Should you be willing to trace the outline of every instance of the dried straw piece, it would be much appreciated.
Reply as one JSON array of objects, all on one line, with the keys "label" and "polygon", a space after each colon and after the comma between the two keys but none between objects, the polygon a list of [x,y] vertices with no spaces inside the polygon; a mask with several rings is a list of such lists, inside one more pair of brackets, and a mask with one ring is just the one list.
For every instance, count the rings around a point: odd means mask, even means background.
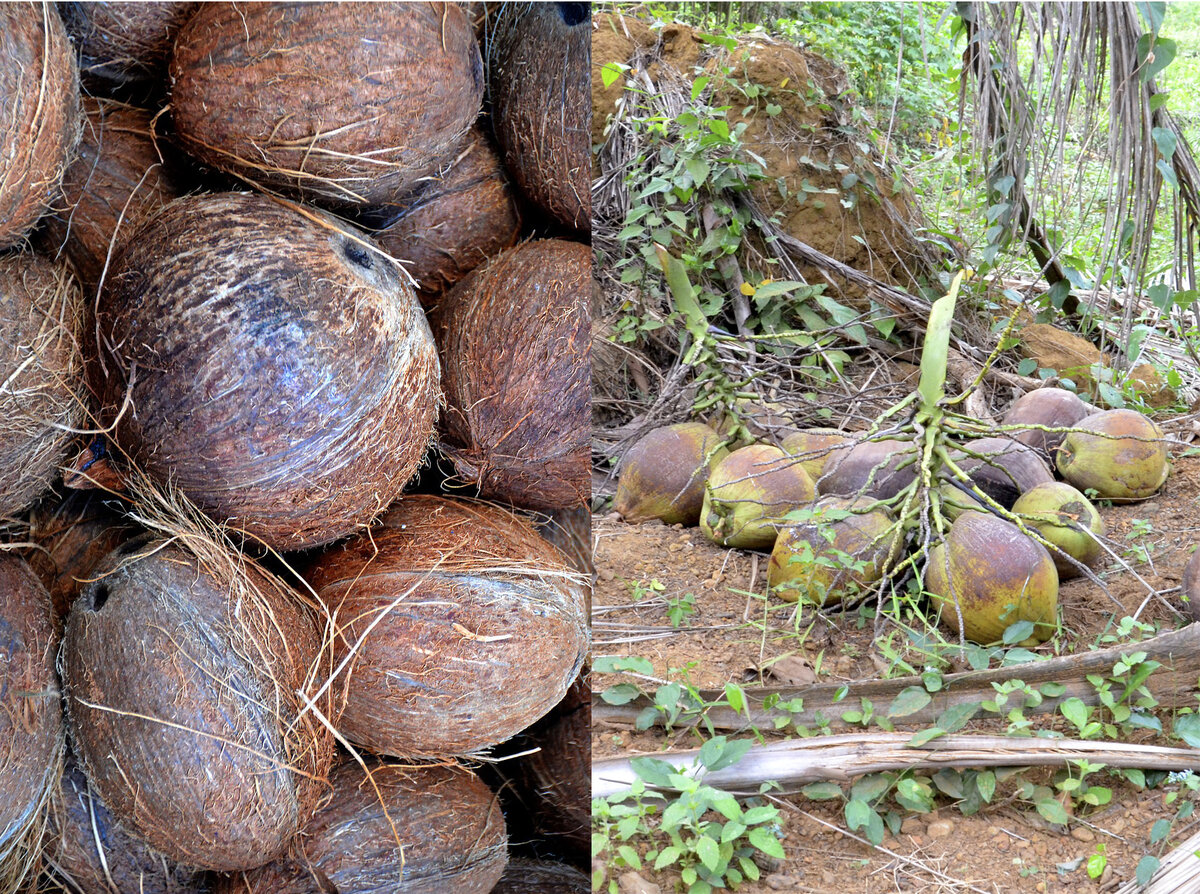
[{"label": "dried straw piece", "polygon": [[461,9],[454,3],[206,3],[180,32],[171,64],[172,114],[182,147],[204,162],[261,186],[321,204],[344,206],[382,203],[436,170],[477,116],[483,96],[482,62],[470,24]]},{"label": "dried straw piece", "polygon": [[419,304],[394,263],[363,235],[326,215],[261,196],[232,193],[176,199],[127,241],[109,269],[98,315],[100,337],[111,352],[105,398],[111,412],[131,400],[117,430],[117,441],[154,480],[171,481],[211,516],[285,551],[331,542],[365,525],[400,493],[432,442],[439,395],[439,365],[431,333]]},{"label": "dried straw piece", "polygon": [[13,2],[0,4],[0,146],[5,148],[0,154],[0,249],[19,242],[48,208],[55,195],[79,134],[79,81],[77,67],[61,20],[50,3]]},{"label": "dried straw piece", "polygon": [[529,522],[499,507],[480,502],[416,495],[403,498],[384,518],[382,527],[326,552],[305,575],[338,624],[334,660],[341,674],[332,684],[347,699],[339,730],[351,741],[384,753],[405,756],[437,756],[469,753],[500,742],[528,726],[557,703],[577,673],[589,646],[582,580],[565,566],[562,556],[536,534]]},{"label": "dried straw piece", "polygon": [[155,86],[165,78],[165,67],[176,33],[200,4],[192,2],[148,2],[59,2],[58,8],[78,52],[83,83],[91,90],[111,91],[139,86]]},{"label": "dried straw piece", "polygon": [[591,114],[590,66],[592,29],[588,3],[514,3],[498,16],[495,36],[489,51],[489,68],[494,127],[508,167],[525,195],[559,222],[585,233],[591,233],[591,158],[590,154]]},{"label": "dried straw piece", "polygon": [[482,496],[504,500],[524,508],[551,509],[584,504],[590,493],[590,317],[591,251],[586,245],[556,239],[527,242],[500,255],[462,281],[445,296],[439,309],[439,348],[443,358],[444,388],[449,407],[444,419],[445,437],[441,446],[463,480],[478,486]]},{"label": "dried straw piece", "polygon": [[55,264],[27,251],[0,256],[0,517],[11,516],[28,506],[50,487],[67,454],[72,428],[79,427],[85,415],[79,338],[81,326],[82,300],[78,284],[67,264]]},{"label": "dried straw piece", "polygon": [[306,709],[320,654],[320,641],[312,614],[285,585],[226,548],[203,528],[195,515],[170,518],[176,495],[156,495],[137,484],[142,521],[165,529],[179,523],[174,539],[135,538],[111,553],[96,570],[96,580],[85,587],[68,620],[61,663],[71,733],[81,765],[110,812],[156,850],[183,864],[222,871],[250,868],[280,855],[322,797],[333,751],[333,739],[314,711]]},{"label": "dried straw piece", "polygon": [[29,566],[15,555],[0,553],[0,891],[16,891],[36,864],[44,822],[43,807],[61,770],[64,738],[59,688],[54,665],[59,640],[57,625],[48,594]]},{"label": "dried straw piece", "polygon": [[507,844],[504,818],[496,797],[473,772],[459,766],[409,766],[371,761],[364,767],[350,760],[339,767],[331,776],[332,790],[326,802],[302,832],[289,859],[222,881],[216,894],[364,894],[488,894],[506,868]]},{"label": "dried straw piece", "polygon": [[444,172],[421,182],[415,192],[394,202],[400,209],[388,226],[375,235],[386,252],[400,259],[416,281],[423,304],[430,304],[440,292],[456,283],[490,257],[514,245],[520,232],[521,218],[512,189],[496,151],[481,126],[473,127]]}]

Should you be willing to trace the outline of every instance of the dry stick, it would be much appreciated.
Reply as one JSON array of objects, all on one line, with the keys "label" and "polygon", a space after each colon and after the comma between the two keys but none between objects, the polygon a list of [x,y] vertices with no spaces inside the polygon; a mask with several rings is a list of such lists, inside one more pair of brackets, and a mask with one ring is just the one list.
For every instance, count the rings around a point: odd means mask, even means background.
[{"label": "dry stick", "polygon": [[[810,783],[820,781],[844,782],[856,777],[880,772],[994,766],[1066,766],[1083,760],[1111,767],[1200,771],[1200,750],[1087,740],[977,735],[946,735],[916,747],[910,746],[911,734],[868,732],[775,743],[752,747],[737,764],[708,772],[699,763],[700,749],[645,755],[673,765],[677,772],[693,777],[707,785],[736,794],[758,794],[763,782],[777,783],[785,792],[793,792]],[[627,791],[637,778],[630,758],[613,758],[592,763],[592,797],[601,799]]]},{"label": "dry stick", "polygon": [[[1027,714],[1053,713],[1066,698],[1078,698],[1088,705],[1100,704],[1096,688],[1086,677],[1095,673],[1107,677],[1123,655],[1145,651],[1147,659],[1163,664],[1143,684],[1164,708],[1192,706],[1200,667],[1200,625],[1191,625],[1139,642],[997,669],[950,674],[943,677],[943,689],[930,695],[930,702],[921,709],[896,720],[906,725],[931,725],[951,705],[978,703],[996,696],[994,686],[1017,678],[1035,688],[1050,681],[1064,685],[1063,694],[1023,708]],[[751,727],[773,729],[775,717],[785,716],[780,709],[764,710],[763,700],[774,695],[783,703],[802,698],[804,709],[787,715],[797,725],[817,724],[818,714],[834,726],[847,725],[839,718],[845,705],[856,706],[863,697],[878,705],[887,704],[908,686],[923,686],[921,678],[915,676],[888,680],[820,684],[808,687],[764,687],[746,691],[746,710],[742,713],[720,704],[706,709],[704,722],[716,729],[739,730]],[[653,700],[643,695],[623,706],[608,705],[594,695],[592,711],[593,723],[631,724],[643,709],[654,706]],[[725,700],[724,690],[700,690],[696,695],[707,704]]]}]

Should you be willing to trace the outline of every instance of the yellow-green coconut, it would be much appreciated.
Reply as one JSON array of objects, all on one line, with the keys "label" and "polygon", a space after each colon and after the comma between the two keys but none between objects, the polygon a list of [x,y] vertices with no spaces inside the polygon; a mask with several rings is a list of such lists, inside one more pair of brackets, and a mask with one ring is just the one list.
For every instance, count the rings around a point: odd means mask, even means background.
[{"label": "yellow-green coconut", "polygon": [[815,495],[815,485],[797,461],[773,445],[752,445],[732,452],[712,469],[706,491],[699,525],[707,536],[718,544],[736,548],[769,550],[773,547],[784,515],[793,510],[811,503]]}]

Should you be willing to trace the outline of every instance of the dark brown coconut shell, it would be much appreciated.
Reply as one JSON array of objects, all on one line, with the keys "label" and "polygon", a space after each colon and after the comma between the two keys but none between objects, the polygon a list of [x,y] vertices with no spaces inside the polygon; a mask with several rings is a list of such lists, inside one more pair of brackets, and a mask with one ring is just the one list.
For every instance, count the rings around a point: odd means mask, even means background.
[{"label": "dark brown coconut shell", "polygon": [[85,584],[90,579],[93,568],[110,552],[138,532],[133,524],[126,521],[118,501],[101,492],[70,492],[64,499],[54,495],[36,506],[30,514],[30,539],[38,548],[29,550],[28,561],[48,590],[58,616],[64,618]]},{"label": "dark brown coconut shell", "polygon": [[[333,738],[311,711],[302,711],[302,698],[317,685],[309,678],[320,648],[313,618],[293,593],[245,560],[211,549],[202,560],[175,543],[136,538],[113,551],[96,570],[97,580],[85,587],[68,620],[61,662],[72,738],[82,768],[113,815],[157,851],[180,863],[224,872],[250,868],[279,855],[318,803],[333,756]],[[320,707],[329,716],[328,699]]]},{"label": "dark brown coconut shell", "polygon": [[489,49],[490,92],[494,127],[508,168],[527,197],[562,224],[590,234],[591,22],[588,3],[510,4],[497,19],[494,41]]},{"label": "dark brown coconut shell", "polygon": [[20,864],[32,831],[36,829],[44,802],[61,770],[63,738],[62,712],[55,662],[58,646],[58,627],[47,592],[28,565],[14,555],[0,552],[0,886],[5,890],[19,889],[19,867],[14,874],[14,864]]},{"label": "dark brown coconut shell", "polygon": [[[114,241],[135,231],[146,219],[181,193],[165,167],[151,130],[151,112],[111,100],[83,98],[84,125],[77,156],[63,178],[62,198],[56,202],[56,211],[46,217],[42,228],[43,246],[70,259],[91,303]],[[136,7],[140,4],[121,4]]]},{"label": "dark brown coconut shell", "polygon": [[427,304],[489,258],[514,245],[520,232],[521,218],[512,189],[498,155],[481,125],[473,127],[444,170],[421,182],[415,192],[398,199],[389,224],[375,235],[380,245],[403,264],[416,281],[422,302]]},{"label": "dark brown coconut shell", "polygon": [[106,393],[110,410],[132,400],[117,432],[120,445],[153,479],[172,482],[213,517],[281,549],[298,549],[338,539],[365,524],[397,496],[421,461],[432,438],[438,402],[438,361],[431,333],[412,290],[370,241],[324,214],[285,206],[267,197],[234,193],[178,199],[127,241],[108,273],[98,319],[101,336],[112,350]]},{"label": "dark brown coconut shell", "polygon": [[83,83],[93,92],[124,90],[142,85],[156,86],[165,78],[167,62],[176,33],[200,4],[191,2],[147,2],[58,2],[58,8],[78,54]]},{"label": "dark brown coconut shell", "polygon": [[65,459],[72,436],[69,429],[79,427],[85,417],[82,356],[79,345],[83,303],[78,283],[66,264],[56,264],[29,252],[0,255],[0,516],[11,516],[31,504],[51,485]]},{"label": "dark brown coconut shell", "polygon": [[890,439],[862,441],[847,450],[839,450],[832,454],[816,484],[818,495],[854,496],[860,494],[887,500],[894,496],[916,479],[918,457],[912,442]]},{"label": "dark brown coconut shell", "polygon": [[212,890],[212,879],[209,873],[180,866],[149,848],[143,840],[129,832],[111,813],[92,789],[84,773],[71,760],[52,795],[49,816],[48,837],[43,849],[56,880],[83,894],[111,894],[115,891],[142,894],[203,894]]},{"label": "dark brown coconut shell", "polygon": [[481,495],[536,509],[564,508],[585,503],[590,493],[590,315],[591,251],[586,245],[558,240],[539,240],[510,249],[470,275],[447,294],[440,307],[439,348],[443,359],[444,389],[449,406],[444,421],[445,436],[441,447],[465,482],[478,485]]},{"label": "dark brown coconut shell", "polygon": [[491,894],[587,894],[591,889],[590,879],[582,872],[566,864],[554,861],[517,858],[511,860],[503,875]]},{"label": "dark brown coconut shell", "polygon": [[385,203],[451,158],[455,146],[480,111],[484,87],[481,58],[470,23],[454,3],[206,3],[179,33],[170,67],[172,115],[181,146],[205,163],[264,187],[283,191],[310,201],[340,206]]},{"label": "dark brown coconut shell", "polygon": [[0,248],[10,247],[22,239],[53,201],[79,135],[79,90],[78,71],[62,21],[49,3],[0,3],[0,139]]},{"label": "dark brown coconut shell", "polygon": [[1053,483],[1054,477],[1049,468],[1033,448],[1008,438],[984,438],[966,442],[956,457],[956,463],[972,480],[977,486],[1005,508],[1010,509],[1020,495],[1040,484]]},{"label": "dark brown coconut shell", "polygon": [[349,740],[383,753],[404,756],[438,756],[470,753],[503,741],[537,720],[558,702],[578,672],[589,645],[582,582],[567,569],[560,553],[541,539],[526,520],[490,504],[414,494],[404,498],[385,516],[383,527],[330,550],[305,575],[341,626],[335,642],[334,666],[340,667],[356,643],[361,642],[335,686],[347,699],[339,730]]},{"label": "dark brown coconut shell", "polygon": [[458,766],[407,766],[369,761],[370,780],[356,762],[345,762],[331,775],[332,790],[325,803],[301,833],[291,858],[223,881],[217,894],[383,894],[488,894],[504,872],[507,859],[507,841],[504,818],[497,799],[475,774]]},{"label": "dark brown coconut shell", "polygon": [[[1097,410],[1073,392],[1060,388],[1041,388],[1024,394],[1015,401],[1001,421],[1007,426],[1029,424],[1054,428],[1065,428],[1073,426]],[[1048,432],[1037,428],[1006,432],[1008,437],[1039,450],[1049,458],[1066,436],[1066,431]]]}]

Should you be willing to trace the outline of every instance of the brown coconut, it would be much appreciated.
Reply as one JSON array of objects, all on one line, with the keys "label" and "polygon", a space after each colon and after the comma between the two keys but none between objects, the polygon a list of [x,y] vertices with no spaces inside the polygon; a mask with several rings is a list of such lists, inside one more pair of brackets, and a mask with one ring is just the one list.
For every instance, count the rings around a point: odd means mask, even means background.
[{"label": "brown coconut", "polygon": [[444,289],[449,288],[490,257],[514,245],[520,233],[521,216],[500,158],[482,126],[473,127],[443,170],[420,182],[414,192],[396,199],[396,210],[389,212],[389,224],[374,235],[383,249],[401,261],[416,281],[422,303],[431,304]]},{"label": "brown coconut", "polygon": [[348,740],[383,753],[407,757],[467,754],[503,741],[533,723],[559,701],[579,670],[589,645],[583,582],[565,566],[562,555],[538,536],[527,520],[491,504],[425,495],[405,496],[383,519],[383,526],[326,552],[305,575],[340,625],[334,648],[334,666],[344,669],[333,686],[347,700],[339,729]]},{"label": "brown coconut", "polygon": [[58,2],[58,8],[78,54],[82,80],[90,91],[106,92],[136,88],[156,88],[165,78],[167,61],[176,33],[200,4],[191,2],[148,2]]},{"label": "brown coconut", "polygon": [[213,517],[281,549],[297,549],[327,542],[354,532],[386,507],[416,470],[431,442],[438,401],[438,362],[432,336],[417,300],[396,269],[365,236],[319,212],[295,209],[263,196],[233,193],[176,199],[127,241],[109,270],[98,316],[100,336],[111,349],[106,394],[110,411],[130,400],[116,435],[120,445],[153,479],[170,481]]},{"label": "brown coconut", "polygon": [[78,71],[62,21],[49,3],[13,2],[0,5],[0,139],[0,248],[12,246],[23,238],[54,199],[79,135],[79,88]]},{"label": "brown coconut", "polygon": [[0,255],[0,517],[11,516],[28,506],[50,487],[65,459],[73,429],[81,425],[85,417],[82,356],[79,344],[83,306],[79,284],[66,264],[56,264],[30,252]]},{"label": "brown coconut", "polygon": [[787,453],[797,458],[802,466],[815,483],[819,480],[827,467],[831,467],[847,452],[855,446],[856,439],[853,434],[834,429],[818,428],[797,431],[785,437],[780,446]]},{"label": "brown coconut", "polygon": [[[111,553],[96,569],[95,581],[86,586],[69,615],[61,661],[71,735],[80,762],[97,793],[117,820],[171,860],[220,872],[251,868],[280,855],[319,802],[333,755],[333,737],[303,702],[317,687],[314,676],[320,645],[313,617],[292,592],[252,564],[211,544],[201,548],[202,558],[174,542],[134,538]],[[327,695],[317,701],[321,712],[337,721]]]},{"label": "brown coconut", "polygon": [[299,836],[290,858],[222,881],[217,894],[361,894],[488,894],[501,876],[507,863],[507,840],[504,818],[497,798],[473,772],[459,766],[414,766],[368,761],[369,777],[357,762],[347,761],[331,775],[331,790],[324,803]]},{"label": "brown coconut", "polygon": [[29,538],[37,547],[28,551],[28,562],[48,590],[58,616],[64,619],[99,561],[126,540],[138,533],[136,527],[125,519],[120,502],[100,491],[74,491],[63,498],[53,495],[35,506],[29,517]]},{"label": "brown coconut", "polygon": [[0,889],[18,891],[31,836],[36,840],[40,815],[51,788],[61,770],[63,731],[61,704],[55,662],[58,646],[58,627],[47,592],[28,565],[14,555],[0,551]]},{"label": "brown coconut", "polygon": [[[1026,393],[1016,400],[1002,419],[1004,426],[1032,425],[1055,429],[1064,429],[1073,426],[1096,410],[1075,393],[1061,388],[1040,388]],[[1041,427],[1006,431],[1007,436],[1038,450],[1046,456],[1051,456],[1066,436],[1066,431],[1045,431]]]},{"label": "brown coconut", "polygon": [[450,160],[457,145],[480,111],[484,87],[482,62],[469,20],[456,3],[205,3],[179,32],[170,66],[172,116],[181,146],[201,161],[260,186],[315,202],[343,206],[385,203]]},{"label": "brown coconut", "polygon": [[539,240],[508,250],[471,274],[446,295],[440,307],[438,344],[443,360],[445,394],[449,405],[442,424],[445,432],[441,447],[465,482],[477,485],[481,495],[536,509],[561,508],[585,503],[590,494],[590,317],[591,251],[586,245],[558,240]]},{"label": "brown coconut", "polygon": [[181,866],[154,851],[113,817],[74,761],[70,761],[58,786],[54,787],[50,805],[48,835],[43,849],[55,880],[82,894],[111,894],[115,891],[142,894],[203,894],[212,890],[211,873]]},{"label": "brown coconut", "polygon": [[590,180],[590,139],[591,115],[590,64],[592,33],[589,3],[555,3],[511,4],[499,15],[489,53],[490,91],[495,131],[507,165],[526,197],[561,223],[589,234],[591,229]]},{"label": "brown coconut", "polygon": [[696,525],[699,521],[710,470],[728,455],[722,437],[707,425],[695,421],[656,428],[650,431],[633,446],[623,460],[613,507],[628,523],[657,518],[668,524]]},{"label": "brown coconut", "polygon": [[818,495],[854,496],[860,494],[880,499],[891,499],[916,479],[918,456],[912,442],[892,439],[860,441],[848,450],[840,450],[829,459],[816,483]]},{"label": "brown coconut", "polygon": [[[135,231],[142,222],[181,193],[165,166],[151,129],[151,112],[111,100],[100,100],[87,97],[83,100],[84,124],[77,156],[63,178],[62,197],[43,223],[41,245],[49,251],[69,257],[90,301],[94,301],[98,284],[115,241]],[[141,4],[120,4],[135,7]]]},{"label": "brown coconut", "polygon": [[592,890],[590,880],[587,875],[571,866],[557,861],[517,858],[510,861],[503,875],[491,894],[585,894]]},{"label": "brown coconut", "polygon": [[1047,465],[1033,448],[1008,438],[997,437],[976,439],[963,444],[961,450],[955,452],[955,462],[971,479],[977,487],[1006,509],[1010,509],[1020,495],[1041,484],[1053,483],[1054,477]]}]

